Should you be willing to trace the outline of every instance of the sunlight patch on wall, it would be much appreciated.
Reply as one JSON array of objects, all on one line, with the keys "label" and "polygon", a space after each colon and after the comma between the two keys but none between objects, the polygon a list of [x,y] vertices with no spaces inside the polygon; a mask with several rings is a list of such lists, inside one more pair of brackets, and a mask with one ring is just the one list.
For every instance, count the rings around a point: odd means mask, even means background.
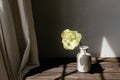
[{"label": "sunlight patch on wall", "polygon": [[107,37],[103,37],[101,49],[100,57],[115,57],[115,53],[112,49],[107,39],[105,38]]}]

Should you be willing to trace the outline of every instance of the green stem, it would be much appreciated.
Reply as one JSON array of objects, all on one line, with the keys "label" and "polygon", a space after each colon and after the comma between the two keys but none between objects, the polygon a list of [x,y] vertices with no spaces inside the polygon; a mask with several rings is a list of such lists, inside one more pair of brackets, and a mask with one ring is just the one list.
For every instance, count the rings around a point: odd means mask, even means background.
[{"label": "green stem", "polygon": [[82,47],[82,43],[80,41],[80,47]]}]

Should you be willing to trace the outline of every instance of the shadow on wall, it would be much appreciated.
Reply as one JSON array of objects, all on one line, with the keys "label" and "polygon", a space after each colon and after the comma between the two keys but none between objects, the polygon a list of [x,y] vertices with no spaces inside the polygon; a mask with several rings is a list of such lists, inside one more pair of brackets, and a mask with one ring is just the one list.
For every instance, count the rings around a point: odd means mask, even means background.
[{"label": "shadow on wall", "polygon": [[78,52],[78,47],[76,50],[72,51],[68,51],[64,50],[61,43],[61,39],[60,35],[63,30],[67,28],[75,30],[78,30],[81,34],[82,32],[83,37],[82,41],[83,45],[87,45],[91,48],[89,48],[89,52],[92,53],[93,56],[110,57],[114,57],[115,56],[120,57],[120,53],[119,55],[120,49],[119,50],[120,40],[120,35],[119,37],[120,31],[120,9],[119,11],[120,5],[119,6],[120,1],[118,0],[114,0],[116,1],[110,0],[101,0],[99,1],[93,0],[50,0],[30,0],[32,1],[33,9],[33,13],[35,22],[35,26],[38,40],[38,44],[39,52],[40,57],[75,57],[77,52]]}]

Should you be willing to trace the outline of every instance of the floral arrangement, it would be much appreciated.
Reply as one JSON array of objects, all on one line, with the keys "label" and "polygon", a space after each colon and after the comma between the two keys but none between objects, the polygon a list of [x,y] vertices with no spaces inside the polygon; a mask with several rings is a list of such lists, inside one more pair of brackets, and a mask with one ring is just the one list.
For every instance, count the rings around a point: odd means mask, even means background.
[{"label": "floral arrangement", "polygon": [[82,38],[82,37],[81,33],[78,32],[73,30],[67,29],[65,29],[61,34],[61,35],[63,46],[66,50],[72,50],[79,46],[79,43],[80,45],[80,47],[79,47],[80,51],[77,55],[77,70],[80,72],[89,72],[91,67],[91,54],[87,52],[86,53],[86,49],[88,49],[88,46],[83,46],[81,45],[80,42]]},{"label": "floral arrangement", "polygon": [[68,50],[72,50],[76,48],[76,46],[77,48],[79,44],[82,38],[82,37],[81,33],[79,33],[76,31],[68,29],[65,29],[61,34],[62,41],[64,49]]}]

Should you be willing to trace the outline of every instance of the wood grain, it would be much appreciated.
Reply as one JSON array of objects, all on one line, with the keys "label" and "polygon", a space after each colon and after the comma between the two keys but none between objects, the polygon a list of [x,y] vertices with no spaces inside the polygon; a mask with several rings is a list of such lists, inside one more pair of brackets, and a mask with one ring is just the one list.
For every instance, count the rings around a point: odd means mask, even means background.
[{"label": "wood grain", "polygon": [[[57,67],[56,64],[54,67],[52,63],[52,67],[47,68],[41,71],[41,70],[43,67],[38,68],[36,69],[37,71],[38,72],[31,75],[27,76],[25,80],[120,80],[120,58],[97,58],[93,57],[92,60],[92,64],[91,71],[86,73],[82,73],[77,71],[76,68],[76,62],[75,60],[71,61],[69,61],[65,63],[63,63],[63,65],[61,61],[59,65],[57,63]],[[46,67],[47,65],[51,66],[51,63],[45,62],[44,65],[47,64]]]}]

